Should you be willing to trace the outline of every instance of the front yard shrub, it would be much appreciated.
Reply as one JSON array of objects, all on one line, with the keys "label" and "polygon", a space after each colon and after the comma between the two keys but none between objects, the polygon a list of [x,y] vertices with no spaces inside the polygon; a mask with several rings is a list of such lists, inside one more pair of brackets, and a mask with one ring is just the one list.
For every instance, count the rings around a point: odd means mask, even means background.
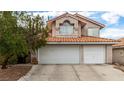
[{"label": "front yard shrub", "polygon": [[0,55],[0,64],[1,66],[4,61],[4,57]]},{"label": "front yard shrub", "polygon": [[9,58],[8,63],[9,64],[17,64],[17,57],[15,56],[11,56],[13,57]]}]

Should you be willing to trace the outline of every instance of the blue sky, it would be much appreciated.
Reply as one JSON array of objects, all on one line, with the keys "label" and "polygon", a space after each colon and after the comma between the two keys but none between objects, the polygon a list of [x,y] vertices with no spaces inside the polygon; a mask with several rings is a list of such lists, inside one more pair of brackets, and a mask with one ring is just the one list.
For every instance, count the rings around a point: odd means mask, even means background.
[{"label": "blue sky", "polygon": [[51,18],[58,16],[66,12],[68,12],[72,14],[78,13],[84,16],[88,17],[97,21],[106,25],[106,27],[101,30],[101,32],[100,36],[103,37],[107,38],[118,39],[124,37],[124,12],[122,11],[35,11],[34,10],[33,15],[37,15],[38,14],[42,16],[46,16],[45,17],[47,21],[48,16]]}]

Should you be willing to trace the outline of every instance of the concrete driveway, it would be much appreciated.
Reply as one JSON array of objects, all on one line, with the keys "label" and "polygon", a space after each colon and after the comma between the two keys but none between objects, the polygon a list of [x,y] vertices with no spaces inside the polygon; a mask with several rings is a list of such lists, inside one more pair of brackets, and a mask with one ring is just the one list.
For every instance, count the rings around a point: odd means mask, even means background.
[{"label": "concrete driveway", "polygon": [[22,80],[29,81],[107,81],[105,80],[111,81],[116,80],[116,81],[120,80],[124,80],[124,72],[121,71],[116,69],[111,65],[103,64],[105,65],[34,65],[30,72],[25,76],[20,79],[20,81],[24,81]]}]

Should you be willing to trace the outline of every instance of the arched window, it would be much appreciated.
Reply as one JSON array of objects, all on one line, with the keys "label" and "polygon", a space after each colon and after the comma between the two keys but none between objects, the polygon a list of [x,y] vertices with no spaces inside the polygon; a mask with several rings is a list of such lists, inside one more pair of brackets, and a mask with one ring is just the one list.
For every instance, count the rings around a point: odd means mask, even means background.
[{"label": "arched window", "polygon": [[62,23],[64,24],[60,24],[60,34],[63,35],[69,35],[73,34],[74,30],[73,32],[74,28],[74,24],[69,24],[71,23],[67,20]]}]

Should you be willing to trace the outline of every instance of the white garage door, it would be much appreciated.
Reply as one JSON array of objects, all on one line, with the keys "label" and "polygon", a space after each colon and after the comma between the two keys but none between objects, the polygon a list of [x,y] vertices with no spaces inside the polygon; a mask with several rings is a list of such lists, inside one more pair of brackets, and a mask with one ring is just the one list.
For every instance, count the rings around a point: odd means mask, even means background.
[{"label": "white garage door", "polygon": [[48,45],[44,47],[43,47],[38,50],[38,58],[39,62],[37,63],[42,64],[79,64],[79,46],[77,45]]},{"label": "white garage door", "polygon": [[105,46],[103,45],[85,45],[84,48],[84,63],[87,64],[101,64],[105,63]]}]

